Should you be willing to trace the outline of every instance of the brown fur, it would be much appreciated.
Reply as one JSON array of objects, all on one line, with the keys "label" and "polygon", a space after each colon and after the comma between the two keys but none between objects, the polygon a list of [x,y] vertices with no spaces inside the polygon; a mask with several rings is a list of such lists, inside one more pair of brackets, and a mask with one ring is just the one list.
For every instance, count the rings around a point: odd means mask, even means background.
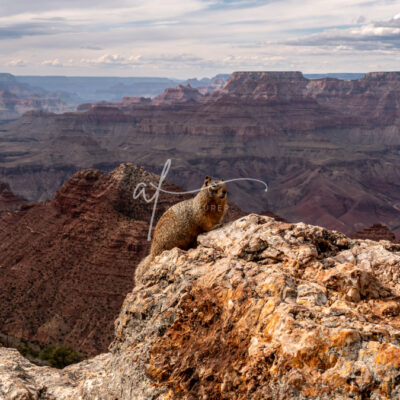
[{"label": "brown fur", "polygon": [[206,177],[201,190],[194,198],[177,203],[168,209],[162,216],[158,222],[155,229],[151,247],[150,255],[143,260],[137,268],[136,273],[137,278],[143,274],[151,261],[165,250],[169,250],[176,247],[186,250],[194,244],[197,237],[200,233],[212,230],[219,225],[225,213],[227,206],[227,188],[225,182]]}]

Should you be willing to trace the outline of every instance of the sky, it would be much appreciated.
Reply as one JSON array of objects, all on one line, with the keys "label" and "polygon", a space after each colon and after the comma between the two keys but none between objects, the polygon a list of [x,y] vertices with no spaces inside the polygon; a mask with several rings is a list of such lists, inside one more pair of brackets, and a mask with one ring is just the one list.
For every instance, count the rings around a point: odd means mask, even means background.
[{"label": "sky", "polygon": [[243,70],[294,70],[306,73],[359,72],[400,70],[400,1],[386,0],[247,0],[34,0],[0,0],[0,72],[8,72],[18,75],[128,76],[158,76],[174,78],[209,77],[222,73]]}]

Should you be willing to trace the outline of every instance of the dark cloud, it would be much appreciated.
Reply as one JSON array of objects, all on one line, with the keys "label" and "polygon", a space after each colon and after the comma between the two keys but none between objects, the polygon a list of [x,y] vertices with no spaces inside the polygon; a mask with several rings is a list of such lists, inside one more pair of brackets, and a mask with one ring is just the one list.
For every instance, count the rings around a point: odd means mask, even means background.
[{"label": "dark cloud", "polygon": [[[98,9],[110,7],[110,2],[105,0],[85,0],[83,4],[81,0],[39,0],[35,1],[29,0],[16,0],[10,1],[4,0],[0,2],[0,16],[4,17],[17,14],[28,13],[37,13],[70,9],[80,9],[84,3],[84,8],[93,8]],[[122,0],[113,0],[112,7],[124,6],[124,1]]]},{"label": "dark cloud", "polygon": [[55,34],[67,31],[66,26],[61,24],[58,21],[56,24],[51,22],[31,22],[27,23],[23,23],[15,24],[4,27],[0,27],[0,40],[17,38],[21,38],[26,36],[30,36],[45,35]]},{"label": "dark cloud", "polygon": [[263,6],[269,3],[271,3],[280,0],[218,0],[210,4],[209,8],[212,9],[232,9],[249,8]]},{"label": "dark cloud", "polygon": [[329,47],[337,47],[345,51],[353,49],[362,51],[385,50],[395,50],[400,49],[400,18],[393,18],[387,21],[377,21],[372,23],[345,29],[332,29],[323,31],[323,32],[303,37],[293,40],[284,41],[285,45],[304,46]]},{"label": "dark cloud", "polygon": [[42,17],[35,17],[31,19],[34,21],[55,21],[59,22],[62,21],[66,21],[66,18],[62,17],[52,17],[48,18]]},{"label": "dark cloud", "polygon": [[99,46],[93,45],[83,45],[79,48],[83,49],[94,50],[103,50],[103,48]]},{"label": "dark cloud", "polygon": [[393,18],[387,21],[379,21],[374,23],[374,26],[377,27],[395,27],[400,28],[400,18]]},{"label": "dark cloud", "polygon": [[366,22],[366,18],[363,16],[359,16],[356,21],[357,24],[361,24]]}]

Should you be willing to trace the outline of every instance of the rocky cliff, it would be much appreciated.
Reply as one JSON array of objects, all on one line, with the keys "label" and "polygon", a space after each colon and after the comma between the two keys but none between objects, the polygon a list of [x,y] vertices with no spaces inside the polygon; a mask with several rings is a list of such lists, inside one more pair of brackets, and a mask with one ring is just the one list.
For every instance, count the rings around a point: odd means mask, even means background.
[{"label": "rocky cliff", "polygon": [[141,282],[126,297],[115,325],[115,336],[108,353],[58,371],[45,367],[35,367],[12,349],[0,348],[0,396],[7,399],[118,399],[122,400],[167,399],[327,399],[394,399],[400,396],[399,366],[400,348],[400,324],[399,287],[400,246],[387,241],[376,242],[350,239],[341,234],[315,226],[277,222],[269,217],[250,215],[220,229],[199,236],[199,246],[186,252],[178,249],[165,252],[156,259]]},{"label": "rocky cliff", "polygon": [[[123,164],[108,176],[98,170],[87,170],[76,173],[58,192],[54,200],[36,204],[28,203],[14,213],[3,213],[0,217],[0,254],[1,262],[0,297],[0,333],[42,346],[68,344],[87,355],[97,354],[106,349],[112,339],[112,324],[119,311],[124,297],[134,285],[133,276],[135,266],[148,250],[147,234],[153,206],[140,198],[134,201],[132,197],[134,187],[140,182],[157,184],[160,178],[132,165]],[[161,195],[157,208],[156,219],[172,204],[182,199],[181,195]],[[174,186],[166,183],[166,190],[180,190]],[[155,191],[148,188],[148,195]]]},{"label": "rocky cliff", "polygon": [[233,96],[252,100],[257,99],[278,103],[294,103],[299,101],[304,104],[309,100],[314,99],[321,112],[325,107],[325,119],[332,112],[342,119],[340,124],[350,126],[384,126],[397,123],[399,116],[398,112],[400,107],[400,72],[379,72],[367,73],[363,78],[352,80],[342,80],[333,78],[311,79],[306,79],[301,72],[234,72],[222,89],[213,93],[212,98],[219,98],[225,96]]},{"label": "rocky cliff", "polygon": [[[78,172],[59,190],[53,200],[36,204],[23,202],[13,197],[7,184],[0,184],[0,333],[5,341],[14,342],[20,340],[42,347],[61,344],[67,344],[87,355],[94,355],[106,350],[112,338],[112,327],[125,296],[134,286],[133,276],[136,265],[150,251],[147,236],[154,203],[146,203],[143,198],[133,199],[134,188],[140,183],[147,184],[146,194],[149,199],[154,192],[149,183],[158,184],[160,177],[131,164],[123,164],[107,175],[100,171],[91,169]],[[163,212],[173,204],[193,196],[161,193],[157,204],[153,228]],[[230,221],[246,214],[231,203],[226,219]],[[178,187],[164,181],[162,188],[168,191],[183,191]],[[13,213],[1,211],[10,211],[18,206],[20,210]]]}]

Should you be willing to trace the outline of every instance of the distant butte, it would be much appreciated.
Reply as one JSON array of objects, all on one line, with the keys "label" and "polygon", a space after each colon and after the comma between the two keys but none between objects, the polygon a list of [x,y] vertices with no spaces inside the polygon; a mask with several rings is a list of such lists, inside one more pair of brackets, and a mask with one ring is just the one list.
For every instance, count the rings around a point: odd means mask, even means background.
[{"label": "distant butte", "polygon": [[350,235],[351,238],[358,239],[363,239],[363,240],[367,239],[376,241],[385,240],[396,242],[400,242],[396,240],[395,235],[387,226],[377,223],[369,227]]},{"label": "distant butte", "polygon": [[21,205],[25,203],[26,202],[22,199],[14,195],[14,194],[11,190],[9,185],[7,183],[1,182],[0,183],[0,214],[3,212],[10,212],[20,208]]},{"label": "distant butte", "polygon": [[173,104],[191,101],[197,102],[202,100],[203,96],[198,90],[193,88],[189,85],[186,86],[180,85],[175,88],[170,88],[166,89],[163,93],[156,97],[154,99],[150,104],[154,105]]}]

